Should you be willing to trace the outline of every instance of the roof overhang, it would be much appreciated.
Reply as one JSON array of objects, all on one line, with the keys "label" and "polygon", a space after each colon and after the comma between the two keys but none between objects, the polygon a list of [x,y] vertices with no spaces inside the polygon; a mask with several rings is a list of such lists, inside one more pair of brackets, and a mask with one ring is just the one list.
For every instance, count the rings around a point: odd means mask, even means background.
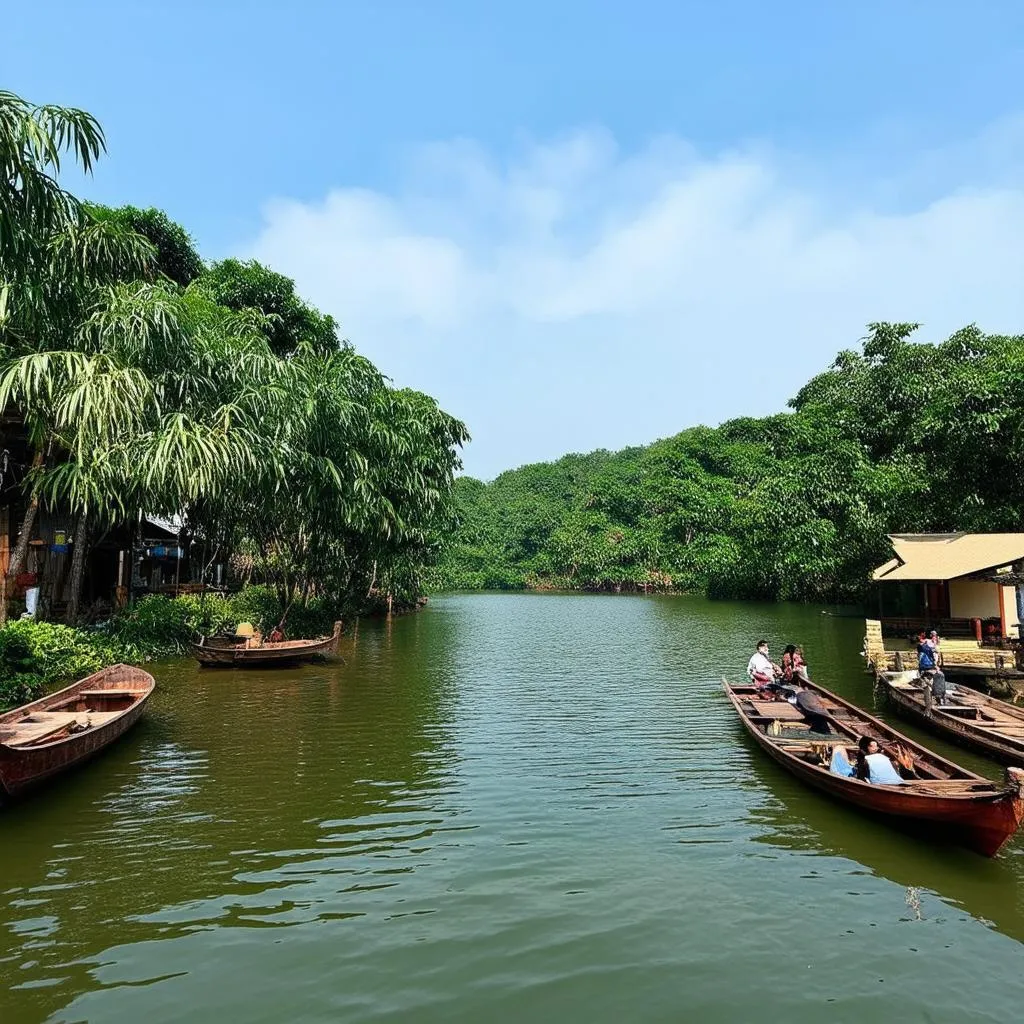
[{"label": "roof overhang", "polygon": [[875,570],[872,579],[877,582],[942,582],[968,578],[991,579],[1001,569],[1010,570],[1024,562],[1024,533],[1004,534],[899,534],[890,536],[895,557]]}]

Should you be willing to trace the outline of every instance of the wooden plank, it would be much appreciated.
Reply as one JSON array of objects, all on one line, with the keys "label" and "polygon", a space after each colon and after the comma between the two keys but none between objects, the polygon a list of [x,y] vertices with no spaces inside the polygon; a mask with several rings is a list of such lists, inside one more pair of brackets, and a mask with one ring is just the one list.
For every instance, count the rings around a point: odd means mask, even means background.
[{"label": "wooden plank", "polygon": [[748,702],[753,706],[760,717],[801,721],[803,717],[797,708],[787,702],[765,701],[752,700]]},{"label": "wooden plank", "polygon": [[112,688],[108,689],[86,690],[79,691],[78,696],[83,697],[134,697],[139,695],[140,691],[134,689],[122,688]]}]

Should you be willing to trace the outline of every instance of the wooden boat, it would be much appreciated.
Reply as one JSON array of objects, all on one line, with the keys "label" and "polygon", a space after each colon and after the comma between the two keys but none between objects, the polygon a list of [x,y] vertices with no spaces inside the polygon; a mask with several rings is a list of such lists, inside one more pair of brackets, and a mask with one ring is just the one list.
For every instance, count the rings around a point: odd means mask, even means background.
[{"label": "wooden boat", "polygon": [[[956,842],[991,857],[1015,834],[1024,819],[1024,770],[1008,767],[1004,786],[1000,786],[945,759],[817,684],[807,685],[820,697],[830,716],[831,735],[812,734],[797,708],[783,700],[764,700],[752,685],[733,685],[723,679],[725,691],[746,730],[767,754],[803,781],[839,799],[880,815],[936,826]],[[842,746],[852,764],[858,739],[865,734],[877,740],[882,750],[895,759],[895,744],[910,758],[916,776],[901,785],[878,785],[832,773],[828,768],[834,746]]]},{"label": "wooden boat", "polygon": [[291,664],[336,651],[342,628],[342,621],[334,623],[334,633],[328,637],[261,643],[257,646],[246,646],[247,637],[204,637],[192,645],[194,657],[205,667],[268,667]]},{"label": "wooden boat", "polygon": [[102,670],[54,694],[0,715],[0,797],[13,797],[94,755],[120,737],[138,720],[155,686],[154,677],[142,670],[128,665],[116,665]]},{"label": "wooden boat", "polygon": [[878,672],[876,676],[885,689],[887,696],[900,713],[931,730],[959,744],[990,756],[1004,764],[1024,768],[1024,710],[959,684],[955,685],[955,693],[939,703],[932,699],[930,691],[923,688],[918,671],[907,670],[898,672]]}]

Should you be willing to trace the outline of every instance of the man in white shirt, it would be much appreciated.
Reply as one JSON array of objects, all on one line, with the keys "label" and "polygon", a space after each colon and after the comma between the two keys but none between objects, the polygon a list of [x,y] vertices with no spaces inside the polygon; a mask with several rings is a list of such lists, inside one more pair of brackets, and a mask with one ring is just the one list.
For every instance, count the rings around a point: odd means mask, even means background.
[{"label": "man in white shirt", "polygon": [[769,654],[769,645],[765,639],[758,642],[756,650],[748,662],[747,673],[752,683],[759,688],[763,688],[774,681],[781,670],[770,661]]}]

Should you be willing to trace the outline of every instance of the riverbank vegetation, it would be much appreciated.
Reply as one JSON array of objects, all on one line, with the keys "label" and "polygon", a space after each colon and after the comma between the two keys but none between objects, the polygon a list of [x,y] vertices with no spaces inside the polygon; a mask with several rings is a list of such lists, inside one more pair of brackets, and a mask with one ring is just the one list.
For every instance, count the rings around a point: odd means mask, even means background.
[{"label": "riverbank vegetation", "polygon": [[[266,634],[279,621],[280,609],[278,595],[272,586],[251,586],[224,598],[216,595],[186,595],[174,599],[161,595],[146,595],[108,621],[83,628],[26,619],[10,622],[0,632],[0,708],[33,700],[47,690],[119,662],[136,664],[185,654],[197,636],[232,630],[241,622],[249,622]],[[294,634],[311,637],[331,634],[336,602],[316,599],[293,611]]]},{"label": "riverbank vegetation", "polygon": [[695,427],[645,447],[572,456],[503,473],[490,484],[459,478],[455,491],[459,527],[431,581],[436,589],[555,588],[598,590],[690,590],[717,597],[845,602],[863,597],[872,568],[889,558],[887,532],[1019,531],[1024,498],[1024,337],[987,335],[972,325],[938,344],[914,343],[915,324],[875,323],[857,351],[842,351],[828,370],[812,379],[790,400],[791,412],[763,418],[740,418],[715,428]]},{"label": "riverbank vegetation", "polygon": [[291,280],[255,262],[202,260],[186,231],[157,209],[109,208],[83,202],[58,185],[63,161],[89,172],[105,150],[102,130],[94,118],[80,110],[32,104],[10,93],[0,93],[0,397],[5,447],[25,454],[4,467],[0,500],[12,515],[1,621],[43,514],[58,510],[70,523],[70,568],[42,592],[43,610],[77,623],[89,552],[116,524],[137,522],[141,513],[183,517],[187,536],[202,538],[204,551],[245,564],[245,580],[265,587],[276,603],[276,619],[293,631],[312,608],[331,604],[330,617],[372,602],[409,602],[419,595],[422,569],[435,553],[467,429],[426,394],[393,387],[377,368],[338,335],[338,324],[299,298]]}]

